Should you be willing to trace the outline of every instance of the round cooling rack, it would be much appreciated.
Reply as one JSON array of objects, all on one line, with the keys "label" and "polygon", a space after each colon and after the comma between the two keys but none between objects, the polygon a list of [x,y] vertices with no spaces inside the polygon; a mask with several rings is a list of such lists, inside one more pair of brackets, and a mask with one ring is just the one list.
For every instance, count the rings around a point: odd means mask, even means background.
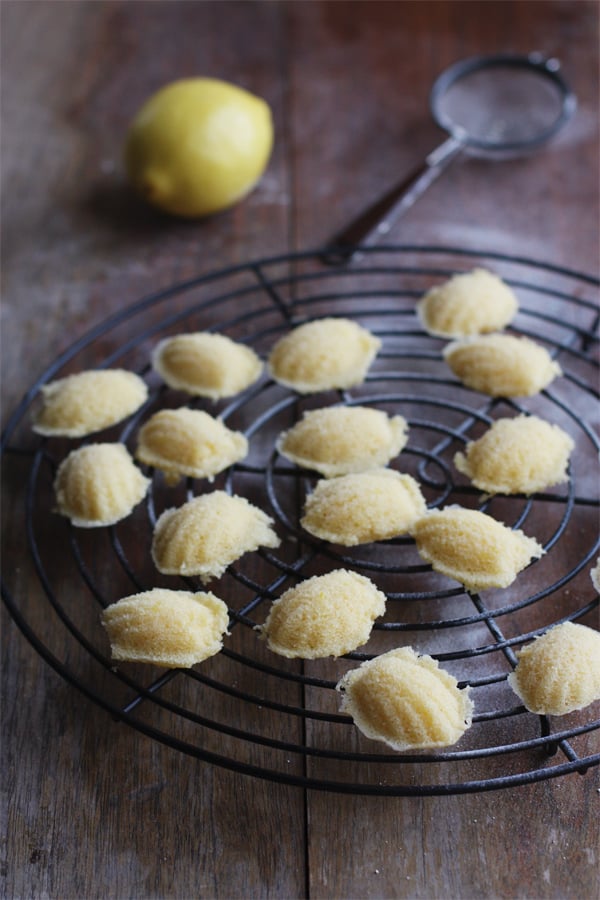
[{"label": "round cooling rack", "polygon": [[[599,763],[597,704],[559,718],[529,714],[506,682],[519,648],[556,623],[572,620],[595,627],[599,600],[590,576],[598,555],[598,278],[545,263],[490,252],[423,246],[367,247],[356,266],[335,269],[322,266],[318,251],[264,259],[195,278],[160,291],[111,316],[67,349],[31,388],[6,425],[1,452],[12,495],[5,559],[19,560],[4,569],[3,597],[14,619],[39,654],[72,685],[122,723],[199,760],[272,781],[333,792],[399,796],[459,794],[516,786],[588,770]],[[298,468],[276,451],[276,438],[310,408],[339,404],[370,406],[405,417],[409,426],[408,446],[389,465],[418,479],[430,509],[454,503],[481,510],[535,538],[546,550],[507,589],[471,594],[424,563],[409,537],[348,548],[316,540],[300,527],[304,499],[316,482],[315,474]],[[147,404],[124,423],[86,440],[123,441],[133,453],[139,426],[159,408],[187,405],[207,410],[249,438],[249,456],[212,481],[186,479],[170,487],[159,472],[147,471],[152,480],[147,500],[115,527],[80,530],[53,512],[53,480],[58,464],[79,441],[38,437],[29,424],[44,383],[91,367],[120,367],[141,374],[150,389]],[[220,653],[187,671],[112,662],[107,637],[100,623],[101,609],[127,595],[158,586],[204,590],[198,579],[159,575],[149,554],[153,527],[160,512],[217,487],[246,497],[273,517],[281,547],[247,554],[207,587],[228,604],[231,630]],[[271,381],[268,375],[230,401],[213,403],[168,389],[149,365],[157,340],[185,331],[215,330],[253,347],[264,359],[277,339],[295,325],[320,316],[350,317],[377,335],[383,344],[362,386],[303,397]],[[521,307],[508,331],[536,339],[559,362],[563,374],[537,396],[518,400],[491,398],[466,388],[451,374],[442,357],[443,340],[425,333],[415,312],[416,302],[429,287],[477,265],[497,272],[516,292]],[[434,657],[469,690],[474,704],[473,724],[457,744],[440,752],[394,753],[386,745],[366,739],[340,710],[337,681],[360,662],[390,649],[407,645]],[[371,578],[389,599],[367,645],[343,658],[309,661],[286,659],[271,652],[258,633],[273,599],[301,579],[337,568],[351,569]],[[574,439],[568,482],[531,496],[489,497],[474,488],[454,467],[453,456],[497,418],[532,412],[561,426]]]}]

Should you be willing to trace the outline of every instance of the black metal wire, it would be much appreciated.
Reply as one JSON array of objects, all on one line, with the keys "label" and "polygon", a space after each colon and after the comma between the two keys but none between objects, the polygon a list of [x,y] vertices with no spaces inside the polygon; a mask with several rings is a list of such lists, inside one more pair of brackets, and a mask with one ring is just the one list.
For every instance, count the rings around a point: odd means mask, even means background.
[{"label": "black metal wire", "polygon": [[[579,753],[573,743],[600,727],[587,709],[571,727],[530,716],[504,684],[518,647],[560,621],[577,621],[599,607],[589,577],[579,597],[569,589],[593,565],[600,543],[597,533],[583,535],[580,554],[551,583],[544,583],[543,564],[534,563],[543,581],[502,598],[468,594],[451,580],[432,577],[431,568],[417,558],[410,538],[398,538],[373,547],[339,548],[310,537],[299,524],[302,498],[315,479],[287,462],[273,449],[276,435],[316,401],[300,397],[266,379],[214,410],[234,428],[240,421],[251,445],[267,448],[223,474],[217,484],[230,492],[259,491],[283,541],[280,550],[263,551],[230,567],[218,589],[230,608],[230,630],[240,637],[241,650],[226,643],[215,668],[211,659],[190,671],[171,670],[153,678],[149,667],[142,674],[109,660],[102,628],[81,624],[78,608],[56,588],[48,564],[47,532],[38,525],[49,517],[48,485],[59,462],[52,440],[30,436],[23,427],[42,386],[76,363],[79,353],[93,354],[98,368],[124,364],[143,347],[180,330],[217,330],[253,345],[262,355],[280,334],[315,315],[354,316],[382,338],[383,348],[362,387],[325,396],[322,402],[381,407],[405,415],[410,425],[409,445],[392,465],[413,465],[432,508],[456,501],[487,511],[495,503],[455,475],[451,456],[480,428],[504,413],[536,412],[536,403],[569,425],[583,459],[597,461],[599,440],[582,413],[597,397],[598,366],[591,353],[598,341],[597,278],[562,267],[493,252],[409,245],[365,249],[363,266],[325,270],[318,264],[320,250],[261,260],[204,275],[158,292],[110,317],[64,351],[29,390],[7,423],[0,450],[30,465],[24,480],[24,515],[31,562],[40,582],[40,601],[53,611],[43,629],[7,577],[1,595],[16,622],[36,650],[67,681],[122,722],[194,758],[275,782],[328,791],[389,796],[431,796],[494,790],[584,771],[600,762],[600,753]],[[412,641],[440,661],[456,665],[460,686],[470,685],[475,697],[474,744],[467,734],[457,747],[439,753],[392,754],[361,738],[356,750],[328,742],[327,729],[353,729],[350,718],[330,709],[337,676],[347,668],[382,651],[366,648],[348,654],[333,678],[330,666],[292,662],[259,652],[254,628],[262,623],[272,599],[303,577],[336,566],[353,568],[382,583],[389,599],[386,617],[375,625],[373,638],[388,648]],[[415,301],[429,285],[469,265],[490,265],[529,302],[523,302],[513,331],[542,340],[561,363],[568,397],[554,384],[533,403],[484,397],[463,387],[443,366],[440,341],[424,334],[415,316]],[[510,527],[534,530],[542,514],[546,554],[559,553],[563,540],[586,512],[600,505],[582,480],[586,469],[576,459],[566,487],[526,497],[516,495],[501,507]],[[109,529],[99,563],[117,566],[133,592],[153,586],[156,570],[129,557],[125,522]],[[78,530],[61,521],[71,550],[65,566],[80,579],[94,610],[112,603],[86,560],[86,541]],[[118,439],[132,445],[138,425],[163,402],[184,401],[161,385],[151,387],[147,404],[120,429]],[[153,482],[145,506],[149,534],[165,501],[159,474],[150,472]],[[468,765],[490,758],[507,761],[504,771],[476,779]],[[270,729],[277,720],[301,723],[300,737],[275,735]],[[74,654],[52,650],[65,641],[91,662],[82,665]],[[335,762],[335,777],[320,774],[319,762]],[[189,479],[186,497],[210,488]],[[147,358],[136,370],[151,383],[153,376]],[[204,715],[201,699],[205,692],[218,699]],[[522,628],[520,617],[524,610],[539,617]],[[99,666],[104,678],[90,678],[88,666]],[[253,726],[244,726],[244,710],[254,711]],[[308,734],[307,723],[321,723],[319,734]],[[189,590],[202,587],[194,579],[183,580]],[[224,719],[218,716],[219,702],[228,704]],[[536,736],[523,736],[537,721]],[[219,753],[219,736],[230,743]],[[297,699],[286,700],[285,685]]]}]

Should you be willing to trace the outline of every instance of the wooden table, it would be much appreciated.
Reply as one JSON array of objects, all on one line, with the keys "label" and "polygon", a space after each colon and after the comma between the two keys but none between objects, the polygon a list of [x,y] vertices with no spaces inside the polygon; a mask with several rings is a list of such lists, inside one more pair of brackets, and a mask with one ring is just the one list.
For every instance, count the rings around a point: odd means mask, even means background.
[{"label": "wooden table", "polygon": [[[247,260],[316,247],[421,160],[443,137],[428,113],[428,90],[441,69],[460,58],[481,53],[539,51],[559,58],[580,102],[577,115],[561,135],[536,155],[499,164],[463,156],[389,234],[391,242],[491,249],[592,273],[598,272],[598,4],[579,0],[499,2],[94,2],[3,2],[2,12],[3,281],[3,420],[56,356],[98,322],[161,287]],[[205,764],[120,724],[58,676],[35,652],[3,610],[3,759],[6,778],[2,896],[18,898],[245,897],[593,898],[598,895],[598,770],[488,793],[424,797],[357,796],[288,787]],[[273,110],[277,138],[272,159],[260,187],[233,210],[205,221],[179,222],[152,212],[130,195],[122,183],[121,150],[126,125],[145,97],[168,80],[204,73],[234,81],[265,97]],[[40,593],[22,531],[23,484],[19,460],[6,461],[4,489],[4,569],[13,591],[31,600],[30,616],[39,623],[48,612],[35,606]]]}]

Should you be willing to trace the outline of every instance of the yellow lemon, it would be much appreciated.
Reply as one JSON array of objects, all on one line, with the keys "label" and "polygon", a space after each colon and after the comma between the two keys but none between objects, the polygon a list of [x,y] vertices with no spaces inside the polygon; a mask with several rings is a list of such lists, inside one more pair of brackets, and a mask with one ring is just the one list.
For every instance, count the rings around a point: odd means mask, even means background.
[{"label": "yellow lemon", "polygon": [[169,213],[192,218],[208,215],[233,205],[253,189],[266,168],[273,145],[273,127],[270,108],[262,98],[225,81],[209,78],[181,79],[165,86],[147,100],[132,121],[126,138],[125,161],[128,176],[135,189],[152,204]]}]

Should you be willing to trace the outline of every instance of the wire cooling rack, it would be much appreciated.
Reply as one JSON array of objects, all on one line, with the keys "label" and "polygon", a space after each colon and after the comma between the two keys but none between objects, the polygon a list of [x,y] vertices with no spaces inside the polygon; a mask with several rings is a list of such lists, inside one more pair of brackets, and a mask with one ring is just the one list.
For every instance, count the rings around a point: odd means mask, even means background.
[{"label": "wire cooling rack", "polygon": [[[64,678],[119,721],[196,759],[265,779],[320,790],[374,795],[425,796],[494,790],[585,771],[600,762],[594,706],[553,720],[528,713],[506,683],[519,647],[556,623],[571,620],[596,625],[598,600],[589,575],[598,555],[598,337],[598,278],[544,263],[495,253],[435,247],[391,246],[367,249],[352,268],[325,268],[316,251],[264,259],[188,280],[147,297],[105,320],[66,350],[33,385],[6,425],[1,448],[5,472],[22,488],[11,523],[10,534],[26,535],[28,563],[4,574],[3,597],[15,621],[37,651]],[[409,537],[346,549],[314,539],[300,527],[302,504],[316,479],[277,454],[274,440],[309,408],[337,403],[369,405],[405,417],[410,427],[408,445],[390,465],[419,479],[430,508],[456,503],[485,511],[542,542],[546,554],[523,571],[509,589],[472,594],[423,563]],[[43,383],[86,368],[119,366],[139,373],[149,384],[149,402],[125,423],[92,439],[123,441],[133,451],[138,428],[156,409],[188,405],[206,409],[249,437],[250,455],[212,482],[190,480],[170,488],[155,471],[147,501],[119,524],[105,529],[77,529],[53,512],[52,482],[59,462],[78,442],[40,438],[31,432],[30,419]],[[152,528],[161,511],[216,487],[244,495],[271,515],[282,541],[279,550],[247,554],[208,587],[229,605],[231,632],[221,653],[190,670],[162,670],[149,666],[113,663],[100,619],[101,609],[128,594],[158,586],[203,589],[198,580],[161,577],[149,556]],[[230,402],[208,403],[168,389],[150,368],[150,352],[158,340],[181,331],[215,330],[251,345],[264,358],[277,338],[299,323],[323,315],[351,317],[382,338],[382,348],[363,385],[350,390],[302,397],[266,377]],[[477,265],[495,270],[514,288],[521,304],[510,331],[536,339],[558,360],[564,373],[539,395],[520,401],[490,398],[465,388],[451,375],[442,358],[443,340],[425,334],[414,312],[417,299],[432,285]],[[456,745],[442,752],[391,753],[385,745],[364,738],[340,710],[335,684],[348,669],[381,652],[406,644],[433,656],[470,690],[475,706],[473,725]],[[341,567],[353,569],[371,578],[388,595],[387,614],[376,623],[369,643],[340,660],[290,661],[271,653],[256,633],[273,599],[300,579]],[[452,456],[498,417],[531,411],[562,426],[575,440],[568,483],[532,496],[485,497],[454,469]]]}]

